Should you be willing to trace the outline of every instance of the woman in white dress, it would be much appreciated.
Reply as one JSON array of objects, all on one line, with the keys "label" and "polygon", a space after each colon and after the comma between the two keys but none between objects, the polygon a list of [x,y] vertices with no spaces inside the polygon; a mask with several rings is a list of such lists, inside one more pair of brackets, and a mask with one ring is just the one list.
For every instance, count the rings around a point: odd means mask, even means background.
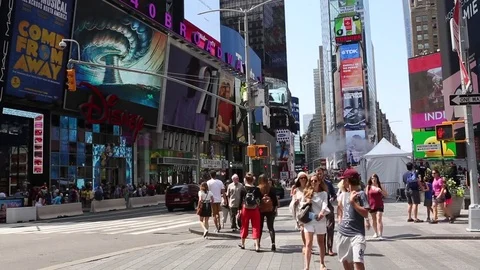
[{"label": "woman in white dress", "polygon": [[312,219],[313,220],[303,225],[305,237],[306,238],[304,260],[306,270],[308,270],[310,266],[314,236],[316,235],[318,244],[320,251],[320,268],[323,270],[327,270],[324,259],[326,251],[325,240],[325,235],[327,231],[325,216],[330,213],[328,206],[328,188],[325,182],[315,174],[309,177],[310,178],[304,191],[304,195],[300,204],[302,207],[306,204],[311,204]]},{"label": "woman in white dress", "polygon": [[300,202],[303,197],[303,192],[306,186],[308,180],[308,176],[305,172],[300,172],[297,177],[294,187],[292,189],[291,194],[292,200],[289,207],[290,211],[293,216],[295,221],[296,221],[296,228],[300,231],[302,239],[303,245],[302,252],[306,251],[305,250],[305,236],[303,231],[303,225],[299,223],[297,217],[297,213],[300,208]]}]

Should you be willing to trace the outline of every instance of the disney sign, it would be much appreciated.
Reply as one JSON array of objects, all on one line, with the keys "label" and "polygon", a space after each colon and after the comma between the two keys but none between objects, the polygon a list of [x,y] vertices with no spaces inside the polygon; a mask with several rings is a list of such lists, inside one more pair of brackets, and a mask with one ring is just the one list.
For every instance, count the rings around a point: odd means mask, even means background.
[{"label": "disney sign", "polygon": [[103,95],[97,87],[85,82],[81,82],[79,86],[83,86],[91,90],[92,92],[87,102],[80,105],[79,108],[86,121],[91,124],[108,124],[121,126],[131,131],[132,141],[135,142],[139,132],[143,129],[145,120],[142,116],[125,111],[127,110],[114,109],[119,100],[118,96],[112,94],[105,97]]}]

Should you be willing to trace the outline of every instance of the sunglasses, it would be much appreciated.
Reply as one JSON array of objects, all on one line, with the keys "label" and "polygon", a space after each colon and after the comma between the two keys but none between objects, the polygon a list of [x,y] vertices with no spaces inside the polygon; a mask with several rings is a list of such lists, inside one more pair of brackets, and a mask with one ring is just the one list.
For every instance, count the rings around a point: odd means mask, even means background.
[{"label": "sunglasses", "polygon": [[307,180],[307,177],[301,177],[298,179],[303,180]]},{"label": "sunglasses", "polygon": [[320,182],[318,180],[311,180],[312,183]]}]

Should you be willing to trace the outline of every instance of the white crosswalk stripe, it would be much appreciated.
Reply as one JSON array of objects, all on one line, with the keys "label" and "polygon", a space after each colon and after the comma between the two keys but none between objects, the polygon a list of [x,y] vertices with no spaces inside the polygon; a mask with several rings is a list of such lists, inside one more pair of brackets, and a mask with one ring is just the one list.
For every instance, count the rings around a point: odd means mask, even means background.
[{"label": "white crosswalk stripe", "polygon": [[6,227],[0,228],[0,235],[15,234],[95,234],[100,234],[115,235],[120,234],[125,235],[138,235],[151,234],[156,232],[174,229],[198,224],[198,221],[193,221],[197,218],[193,216],[183,217],[172,216],[168,217],[163,216],[161,217],[150,217],[132,218],[121,220],[95,221],[87,222],[80,220],[78,222],[52,223],[38,223],[32,224],[22,227]]}]

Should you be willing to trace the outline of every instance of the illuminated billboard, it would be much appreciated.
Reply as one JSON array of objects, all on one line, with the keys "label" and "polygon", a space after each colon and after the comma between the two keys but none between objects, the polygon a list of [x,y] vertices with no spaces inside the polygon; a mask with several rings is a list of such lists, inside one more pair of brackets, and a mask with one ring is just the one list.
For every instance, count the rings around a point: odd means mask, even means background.
[{"label": "illuminated billboard", "polygon": [[362,58],[356,58],[352,59],[348,59],[341,61],[340,74],[340,78],[341,88],[343,92],[350,91],[358,91],[363,90],[363,65]]},{"label": "illuminated billboard", "polygon": [[334,19],[335,42],[338,44],[353,42],[360,41],[362,40],[362,25],[360,16],[358,14],[354,14],[356,15],[338,17]]}]

